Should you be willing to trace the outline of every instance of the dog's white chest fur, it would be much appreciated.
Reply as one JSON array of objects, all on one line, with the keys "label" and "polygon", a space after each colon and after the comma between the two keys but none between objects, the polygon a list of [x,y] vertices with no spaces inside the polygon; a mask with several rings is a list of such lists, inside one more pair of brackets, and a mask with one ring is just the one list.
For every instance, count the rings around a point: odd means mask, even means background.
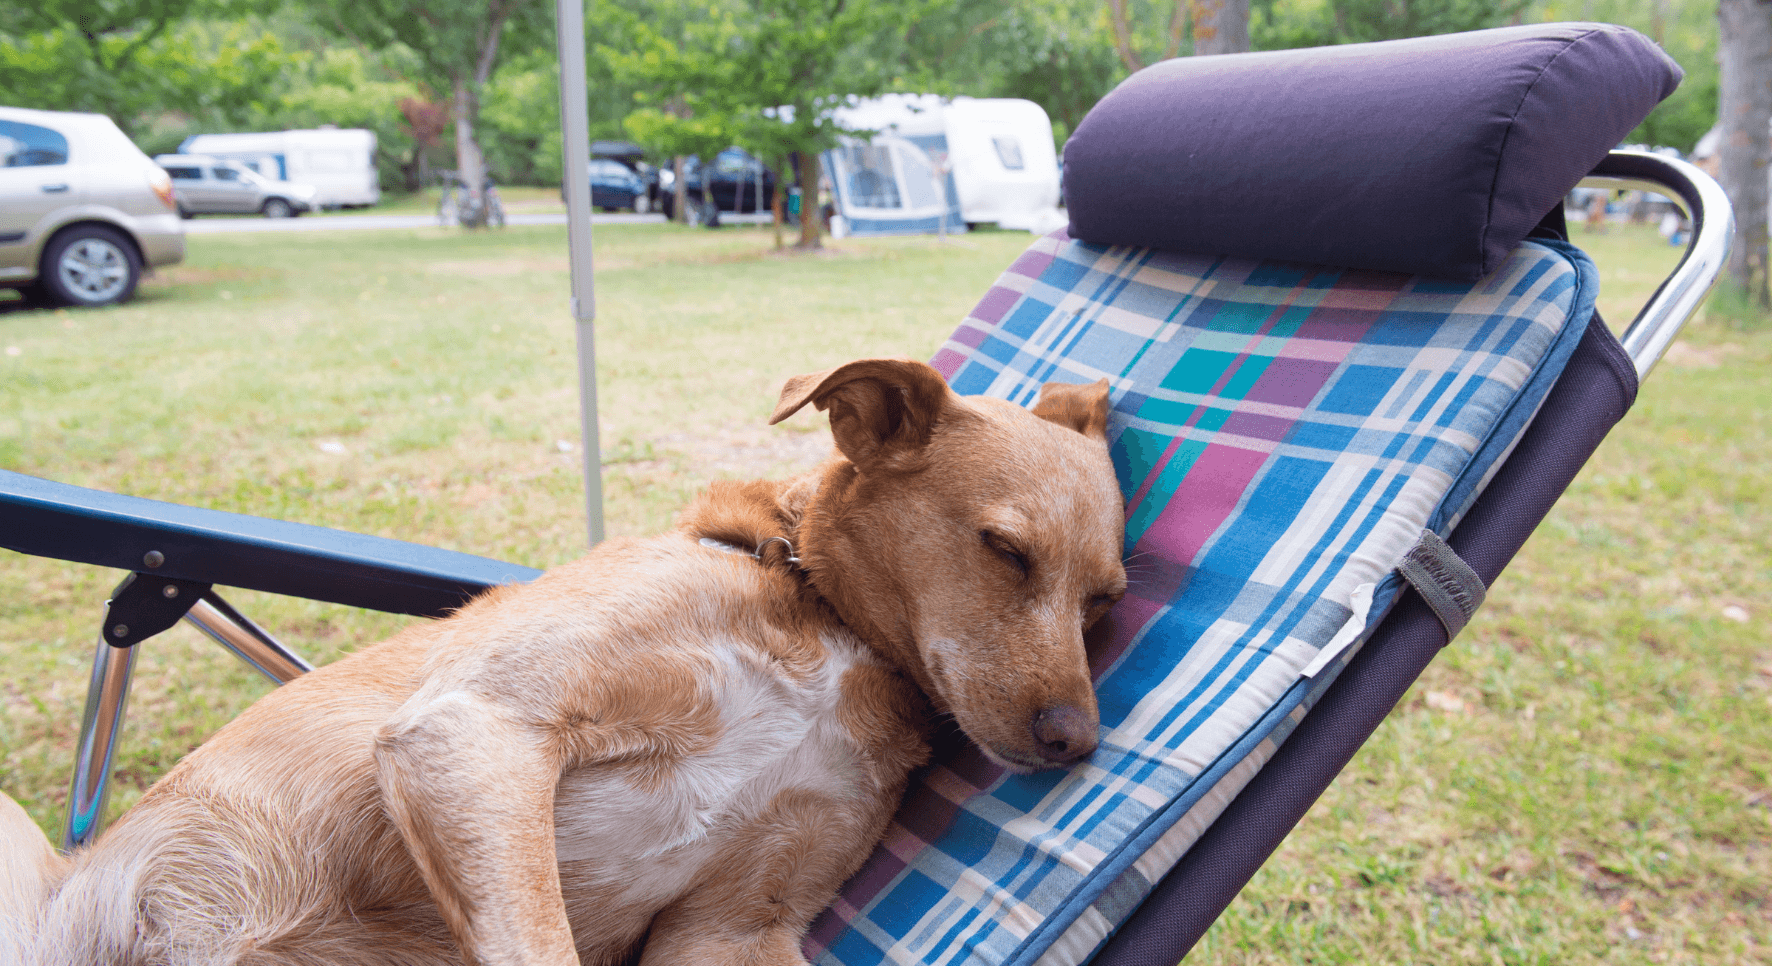
[{"label": "dog's white chest fur", "polygon": [[865,792],[858,744],[838,719],[844,673],[859,662],[878,663],[851,635],[841,631],[822,636],[828,657],[812,675],[791,676],[767,656],[738,640],[707,642],[707,685],[719,714],[719,735],[704,749],[646,773],[594,767],[562,775],[555,799],[555,844],[570,903],[575,882],[603,903],[640,908],[663,902],[686,890],[726,838],[758,817],[785,791],[811,791],[845,800]]}]

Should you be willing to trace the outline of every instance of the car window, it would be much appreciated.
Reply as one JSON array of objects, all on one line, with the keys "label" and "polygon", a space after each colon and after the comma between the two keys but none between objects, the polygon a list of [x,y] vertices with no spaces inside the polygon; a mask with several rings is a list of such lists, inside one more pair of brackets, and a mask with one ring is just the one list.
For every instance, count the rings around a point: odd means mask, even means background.
[{"label": "car window", "polygon": [[201,168],[193,166],[169,166],[163,168],[173,180],[201,180],[202,176]]},{"label": "car window", "polygon": [[224,181],[239,181],[241,178],[241,174],[238,170],[227,167],[216,167],[212,169],[212,174],[216,179]]},{"label": "car window", "polygon": [[733,174],[745,172],[749,166],[747,156],[733,152],[723,152],[716,157],[715,167],[716,171],[723,174]]},{"label": "car window", "polygon": [[52,129],[30,124],[0,120],[0,167],[46,166],[66,164],[68,160],[68,143],[65,137]]},{"label": "car window", "polygon": [[605,177],[618,177],[626,171],[624,167],[613,161],[598,159],[590,162],[590,172],[594,175]]}]

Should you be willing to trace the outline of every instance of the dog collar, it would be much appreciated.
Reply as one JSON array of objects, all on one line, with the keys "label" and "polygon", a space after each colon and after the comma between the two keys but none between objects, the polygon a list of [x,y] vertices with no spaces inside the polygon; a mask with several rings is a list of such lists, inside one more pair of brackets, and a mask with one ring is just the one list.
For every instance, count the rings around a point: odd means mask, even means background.
[{"label": "dog collar", "polygon": [[709,537],[699,538],[700,545],[726,553],[747,556],[763,563],[763,549],[774,542],[780,542],[786,548],[788,563],[798,566],[802,560],[795,554],[793,545],[786,537],[772,536],[759,543],[754,550],[747,550],[737,545]]}]

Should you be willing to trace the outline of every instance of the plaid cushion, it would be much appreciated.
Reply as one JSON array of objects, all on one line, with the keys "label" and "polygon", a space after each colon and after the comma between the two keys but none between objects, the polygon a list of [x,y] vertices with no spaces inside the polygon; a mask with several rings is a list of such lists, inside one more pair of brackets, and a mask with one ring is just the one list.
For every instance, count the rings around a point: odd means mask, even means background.
[{"label": "plaid cushion", "polygon": [[[1110,448],[1126,499],[1129,595],[1090,636],[1104,731],[1098,751],[1079,767],[1029,776],[1007,775],[957,738],[917,780],[881,846],[808,934],[806,954],[821,965],[1078,963],[1092,954],[1277,747],[1354,650],[1309,668],[1325,646],[1377,622],[1401,586],[1393,570],[1425,529],[1447,532],[1529,420],[1592,315],[1593,268],[1581,253],[1558,243],[1527,242],[1494,274],[1475,284],[1081,244],[1056,233],[1040,240],[1006,272],[933,360],[957,391],[1031,404],[1043,382],[1111,380]],[[1355,616],[1356,589],[1371,594],[1370,621]]]}]

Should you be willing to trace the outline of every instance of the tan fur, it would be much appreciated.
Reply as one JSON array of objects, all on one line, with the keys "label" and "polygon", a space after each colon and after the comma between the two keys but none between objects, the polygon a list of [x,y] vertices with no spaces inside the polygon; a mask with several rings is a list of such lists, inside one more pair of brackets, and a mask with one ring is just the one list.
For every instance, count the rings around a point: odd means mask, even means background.
[{"label": "tan fur", "polygon": [[[494,589],[445,620],[424,624],[289,683],[261,700],[172,770],[96,845],[68,862],[54,855],[18,807],[0,797],[0,959],[33,964],[551,963],[798,964],[801,933],[878,840],[912,770],[926,759],[929,711],[951,713],[991,757],[1018,771],[1067,763],[1093,750],[1098,725],[1081,634],[1123,591],[1120,502],[1105,447],[1106,386],[1050,388],[1032,414],[1005,403],[956,397],[929,367],[903,360],[866,360],[788,381],[773,422],[810,403],[829,412],[840,457],[793,481],[713,484],[667,535],[611,542],[527,585]],[[762,561],[700,546],[702,536],[764,551]]]}]

